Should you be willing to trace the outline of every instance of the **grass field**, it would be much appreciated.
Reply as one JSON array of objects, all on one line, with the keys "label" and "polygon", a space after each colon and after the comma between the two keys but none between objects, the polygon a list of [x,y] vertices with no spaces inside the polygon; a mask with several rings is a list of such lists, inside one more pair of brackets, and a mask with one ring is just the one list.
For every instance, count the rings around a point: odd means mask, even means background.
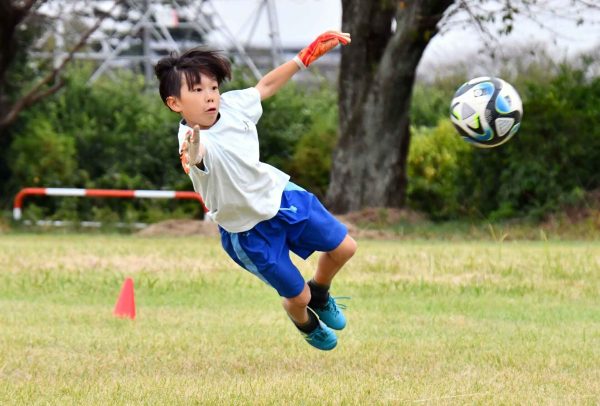
[{"label": "grass field", "polygon": [[[479,242],[359,241],[359,252],[335,282],[333,294],[351,296],[346,313],[350,324],[340,335],[337,349],[323,353],[307,345],[286,317],[273,290],[232,263],[213,238],[146,238],[124,236],[0,234],[0,404],[39,404],[147,404],[158,405],[189,404],[307,404],[600,404],[600,242]],[[138,317],[133,321],[111,316],[124,277],[134,279]],[[316,262],[314,257],[307,261],[296,261],[307,278]]]}]

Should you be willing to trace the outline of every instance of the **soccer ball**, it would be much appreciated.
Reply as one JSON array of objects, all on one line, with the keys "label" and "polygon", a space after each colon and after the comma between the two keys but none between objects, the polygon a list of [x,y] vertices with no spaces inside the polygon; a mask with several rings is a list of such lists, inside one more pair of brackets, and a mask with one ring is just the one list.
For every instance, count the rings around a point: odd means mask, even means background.
[{"label": "soccer ball", "polygon": [[478,147],[487,148],[499,146],[512,138],[519,129],[523,114],[522,100],[513,86],[501,79],[493,77],[478,77],[467,82],[458,88],[452,99],[450,110],[450,118],[457,130],[464,139]]}]

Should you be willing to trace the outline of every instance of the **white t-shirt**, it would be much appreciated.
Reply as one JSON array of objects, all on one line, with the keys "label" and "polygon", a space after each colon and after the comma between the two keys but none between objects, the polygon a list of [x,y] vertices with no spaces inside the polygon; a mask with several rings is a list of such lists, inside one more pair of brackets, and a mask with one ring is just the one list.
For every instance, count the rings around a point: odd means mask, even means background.
[{"label": "white t-shirt", "polygon": [[[193,165],[189,173],[195,191],[201,195],[208,210],[207,216],[229,232],[241,232],[249,230],[260,222],[274,217],[280,208],[282,193],[290,178],[287,174],[270,165],[260,162],[259,157],[259,143],[256,125],[262,114],[260,95],[257,89],[253,87],[246,89],[227,92],[221,95],[220,118],[209,130],[200,130],[200,141],[207,150],[203,160],[205,171]],[[178,128],[179,152],[187,132],[193,129],[182,122]]]}]

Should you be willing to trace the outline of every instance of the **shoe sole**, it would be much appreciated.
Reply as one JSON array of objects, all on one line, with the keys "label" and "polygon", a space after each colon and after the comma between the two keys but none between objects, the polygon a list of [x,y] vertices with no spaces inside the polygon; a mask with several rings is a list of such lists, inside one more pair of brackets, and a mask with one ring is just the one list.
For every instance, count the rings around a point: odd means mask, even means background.
[{"label": "shoe sole", "polygon": [[337,345],[337,340],[333,345],[333,346],[325,348],[318,347],[314,345],[307,341],[307,343],[313,347],[313,348],[324,351],[329,351],[334,349]]}]

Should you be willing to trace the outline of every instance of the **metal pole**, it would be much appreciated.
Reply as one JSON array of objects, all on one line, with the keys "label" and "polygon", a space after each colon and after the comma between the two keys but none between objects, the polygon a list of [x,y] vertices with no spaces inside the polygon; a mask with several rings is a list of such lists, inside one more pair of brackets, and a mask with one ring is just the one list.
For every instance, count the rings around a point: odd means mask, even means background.
[{"label": "metal pole", "polygon": [[[151,51],[150,46],[151,38],[150,34],[152,21],[150,14],[145,21],[143,25],[143,47],[144,61],[145,83],[148,88],[152,82],[153,74],[153,69],[151,55]],[[150,6],[150,0],[144,0],[146,10],[149,10]]]},{"label": "metal pole", "polygon": [[266,2],[269,25],[270,30],[269,34],[271,39],[271,51],[272,63],[274,68],[281,64],[282,52],[282,48],[280,35],[279,31],[277,14],[274,0],[265,0]]}]

